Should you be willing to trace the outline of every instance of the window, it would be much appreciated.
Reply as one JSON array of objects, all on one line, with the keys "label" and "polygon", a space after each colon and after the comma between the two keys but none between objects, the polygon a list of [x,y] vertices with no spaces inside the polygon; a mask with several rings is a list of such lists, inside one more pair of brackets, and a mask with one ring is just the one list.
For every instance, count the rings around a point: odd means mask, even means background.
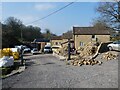
[{"label": "window", "polygon": [[58,42],[55,42],[55,45],[58,45]]},{"label": "window", "polygon": [[82,42],[80,42],[80,46],[84,46],[84,43]]},{"label": "window", "polygon": [[59,47],[54,47],[56,46],[52,47],[52,49],[59,49]]},{"label": "window", "polygon": [[95,35],[92,35],[92,38],[95,38]]},{"label": "window", "polygon": [[62,42],[59,42],[59,46],[61,43]]},{"label": "window", "polygon": [[45,49],[51,49],[51,47],[45,47]]}]

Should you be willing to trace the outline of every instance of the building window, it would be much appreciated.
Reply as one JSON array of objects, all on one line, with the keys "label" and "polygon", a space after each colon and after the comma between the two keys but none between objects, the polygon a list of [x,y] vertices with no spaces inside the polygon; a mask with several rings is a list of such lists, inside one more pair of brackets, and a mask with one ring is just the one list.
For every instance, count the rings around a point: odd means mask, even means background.
[{"label": "building window", "polygon": [[95,37],[95,35],[92,35],[92,39],[96,38]]},{"label": "building window", "polygon": [[80,46],[84,46],[84,43],[82,42],[80,42]]},{"label": "building window", "polygon": [[59,46],[61,43],[62,42],[59,42]]},{"label": "building window", "polygon": [[55,42],[55,45],[58,45],[58,42]]}]

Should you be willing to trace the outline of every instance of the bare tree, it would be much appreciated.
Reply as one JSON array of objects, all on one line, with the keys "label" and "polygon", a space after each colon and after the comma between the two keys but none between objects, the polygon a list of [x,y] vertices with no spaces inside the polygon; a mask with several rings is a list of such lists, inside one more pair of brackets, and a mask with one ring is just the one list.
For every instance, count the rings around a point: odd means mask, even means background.
[{"label": "bare tree", "polygon": [[93,20],[93,24],[92,22],[93,27],[100,28],[105,28],[109,27],[104,21],[100,20]]},{"label": "bare tree", "polygon": [[120,6],[120,2],[102,2],[100,3],[99,4],[99,5],[96,9],[101,15],[100,19],[105,22],[110,26],[115,29],[119,30],[120,28],[120,8],[119,10]]}]

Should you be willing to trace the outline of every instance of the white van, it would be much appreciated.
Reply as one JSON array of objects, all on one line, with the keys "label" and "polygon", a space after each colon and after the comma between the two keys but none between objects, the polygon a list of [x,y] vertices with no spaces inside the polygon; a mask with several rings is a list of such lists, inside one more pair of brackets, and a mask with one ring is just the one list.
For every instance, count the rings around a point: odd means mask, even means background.
[{"label": "white van", "polygon": [[52,50],[51,45],[45,45],[44,49],[44,53],[52,53]]}]

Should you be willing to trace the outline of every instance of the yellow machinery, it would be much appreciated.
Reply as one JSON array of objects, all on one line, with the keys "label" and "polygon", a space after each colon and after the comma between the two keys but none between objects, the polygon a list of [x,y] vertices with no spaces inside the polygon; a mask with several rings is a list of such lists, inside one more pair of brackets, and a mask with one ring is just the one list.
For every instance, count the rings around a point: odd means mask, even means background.
[{"label": "yellow machinery", "polygon": [[14,59],[17,60],[18,60],[20,56],[18,52],[13,52],[12,54]]},{"label": "yellow machinery", "polygon": [[0,58],[2,58],[4,56],[3,53],[2,49],[0,49]]},{"label": "yellow machinery", "polygon": [[12,51],[12,49],[10,48],[2,48],[4,49],[0,49],[0,58],[2,58],[4,56],[14,56],[12,57],[16,60],[19,59],[20,56],[18,52],[16,51]]}]

